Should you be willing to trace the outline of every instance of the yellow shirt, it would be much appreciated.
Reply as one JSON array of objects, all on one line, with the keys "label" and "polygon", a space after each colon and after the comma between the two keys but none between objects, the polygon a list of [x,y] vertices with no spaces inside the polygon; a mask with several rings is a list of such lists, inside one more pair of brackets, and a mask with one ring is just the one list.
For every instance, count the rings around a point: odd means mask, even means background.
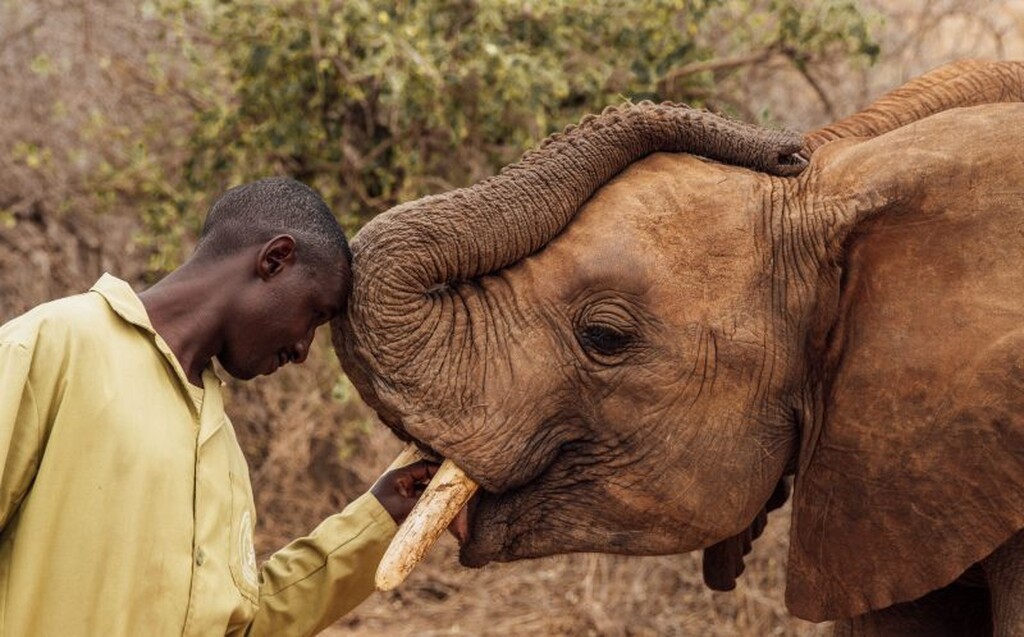
[{"label": "yellow shirt", "polygon": [[395,531],[395,523],[371,494],[362,495],[341,513],[326,519],[310,536],[296,540],[257,568],[252,540],[255,513],[247,466],[223,407],[219,381],[211,369],[203,373],[203,389],[192,386],[165,342],[153,329],[140,300],[126,283],[106,274],[88,293],[44,304],[0,327],[0,637],[313,635],[371,594],[374,570]]}]

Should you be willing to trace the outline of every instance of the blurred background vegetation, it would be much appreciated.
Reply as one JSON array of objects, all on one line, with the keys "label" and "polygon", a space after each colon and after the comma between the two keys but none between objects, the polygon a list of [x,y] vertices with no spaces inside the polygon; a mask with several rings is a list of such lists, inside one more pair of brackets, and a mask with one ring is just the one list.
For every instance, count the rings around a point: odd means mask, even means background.
[{"label": "blurred background vegetation", "polygon": [[[94,91],[129,89],[133,103],[72,105],[60,98],[36,113],[37,137],[17,140],[10,156],[26,179],[48,184],[52,172],[75,166],[76,205],[104,213],[129,205],[146,221],[139,238],[150,251],[153,274],[172,268],[182,257],[180,240],[195,233],[211,198],[229,186],[271,174],[288,174],[321,191],[351,233],[377,213],[399,202],[474,182],[492,173],[549,134],[611,103],[644,99],[680,101],[736,114],[743,110],[741,96],[717,89],[717,79],[774,58],[783,59],[811,79],[816,65],[843,59],[862,66],[873,62],[879,51],[869,32],[873,13],[835,0],[668,0],[540,1],[293,0],[226,2],[207,0],[151,0],[122,6],[119,27],[131,47],[96,52],[110,34],[106,14],[83,2],[8,2],[4,46],[29,43],[36,51],[17,72],[34,74],[43,87],[64,77],[80,82],[90,75]],[[55,9],[82,37],[76,48],[47,47],[42,29]],[[46,135],[44,123],[67,130],[68,137]],[[64,197],[50,206],[69,205]]]},{"label": "blurred background vegetation", "polygon": [[[321,191],[351,235],[370,218],[398,202],[472,183],[494,173],[541,139],[610,104],[647,99],[683,102],[767,125],[809,130],[857,110],[885,91],[943,62],[965,56],[995,59],[1024,56],[1024,0],[237,0],[0,0],[0,323],[40,302],[86,289],[105,270],[142,287],[180,263],[191,247],[208,205],[225,188],[267,175],[291,175]],[[788,617],[782,602],[787,520],[776,514],[736,592],[716,595],[702,587],[697,555],[648,558],[577,556],[470,571],[453,569],[455,546],[443,544],[400,590],[374,598],[342,622],[346,635],[808,635],[821,630]],[[259,513],[258,546],[265,553],[304,531],[368,487],[398,446],[353,392],[322,334],[307,364],[252,383],[229,382],[229,410],[249,459]]]}]

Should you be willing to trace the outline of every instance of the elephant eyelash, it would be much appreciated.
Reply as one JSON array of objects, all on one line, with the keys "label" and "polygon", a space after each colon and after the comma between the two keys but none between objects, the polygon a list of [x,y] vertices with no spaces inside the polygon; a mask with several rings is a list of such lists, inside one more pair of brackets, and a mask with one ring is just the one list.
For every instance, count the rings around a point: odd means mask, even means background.
[{"label": "elephant eyelash", "polygon": [[578,331],[577,337],[581,346],[586,352],[600,356],[609,357],[621,354],[629,349],[635,340],[633,335],[609,325],[595,323],[585,326]]}]

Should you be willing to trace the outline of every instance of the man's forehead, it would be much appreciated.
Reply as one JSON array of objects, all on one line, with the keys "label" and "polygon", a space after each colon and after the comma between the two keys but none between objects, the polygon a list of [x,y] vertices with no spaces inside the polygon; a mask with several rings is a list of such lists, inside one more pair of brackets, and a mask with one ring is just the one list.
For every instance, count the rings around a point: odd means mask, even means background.
[{"label": "man's forehead", "polygon": [[351,284],[351,273],[348,265],[343,259],[338,262],[318,269],[318,280],[320,291],[331,303],[340,304],[346,298]]},{"label": "man's forehead", "polygon": [[310,241],[305,244],[304,257],[299,260],[300,268],[298,284],[308,287],[307,292],[321,305],[330,304],[340,306],[348,294],[351,283],[351,266],[347,255],[340,249],[332,249],[328,246],[318,245]]}]

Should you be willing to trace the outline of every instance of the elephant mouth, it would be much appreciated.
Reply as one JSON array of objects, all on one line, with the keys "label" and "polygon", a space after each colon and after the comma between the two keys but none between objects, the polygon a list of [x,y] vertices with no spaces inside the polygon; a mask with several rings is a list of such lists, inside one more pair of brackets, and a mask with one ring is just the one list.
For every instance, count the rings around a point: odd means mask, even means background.
[{"label": "elephant mouth", "polygon": [[[532,527],[521,523],[532,514],[520,509],[524,497],[539,490],[548,480],[550,469],[565,457],[562,449],[557,450],[547,462],[534,467],[525,475],[520,474],[514,483],[502,483],[499,489],[481,487],[468,471],[462,469],[463,463],[457,456],[441,453],[423,441],[413,440],[419,456],[443,460],[441,467],[422,495],[419,501],[400,528],[380,565],[377,575],[378,588],[389,590],[402,581],[446,528],[456,537],[460,546],[459,562],[465,567],[481,567],[493,561],[505,561],[538,556],[523,548],[530,545],[529,538],[532,532],[523,533],[515,530]],[[479,466],[480,459],[466,460],[466,466]]]},{"label": "elephant mouth", "polygon": [[538,557],[525,550],[532,535],[516,530],[523,528],[522,519],[529,516],[529,512],[518,511],[516,504],[524,492],[537,487],[543,480],[539,479],[511,492],[493,493],[480,490],[474,495],[467,508],[465,537],[458,537],[460,546],[459,561],[463,567],[480,568],[494,561],[505,562],[528,557]]}]

